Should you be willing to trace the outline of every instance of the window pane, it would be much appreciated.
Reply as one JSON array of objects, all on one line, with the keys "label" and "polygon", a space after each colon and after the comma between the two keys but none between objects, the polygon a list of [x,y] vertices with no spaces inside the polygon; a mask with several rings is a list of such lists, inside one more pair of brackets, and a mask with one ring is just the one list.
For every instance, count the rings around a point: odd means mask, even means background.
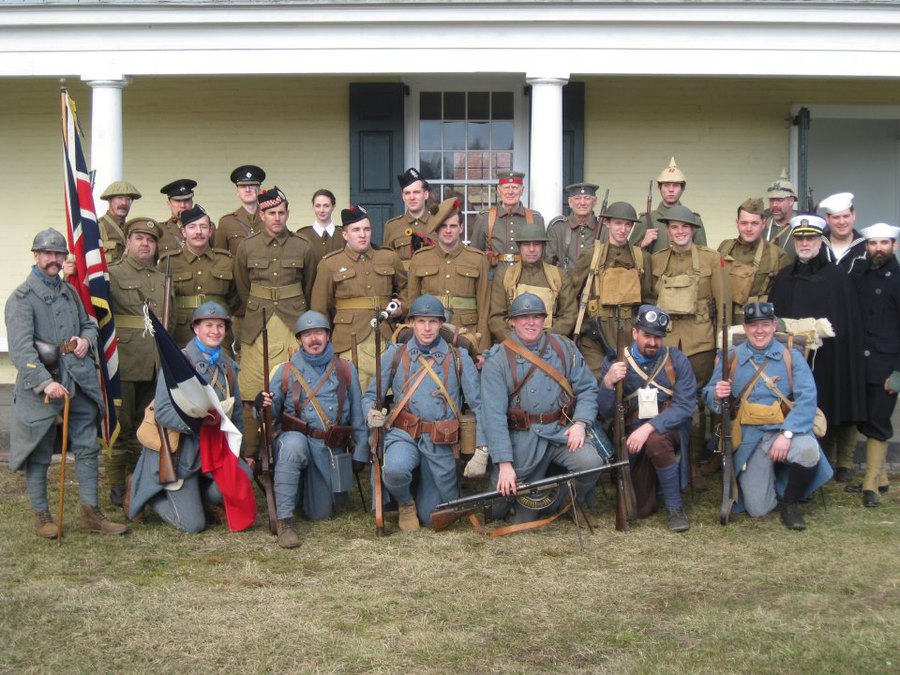
[{"label": "window pane", "polygon": [[443,138],[444,144],[443,146],[445,150],[465,150],[465,122],[445,122],[443,126]]},{"label": "window pane", "polygon": [[513,120],[513,96],[512,92],[494,92],[492,95],[492,112],[491,119],[496,120]]},{"label": "window pane", "polygon": [[420,136],[419,140],[420,148],[424,150],[439,150],[441,147],[441,121],[420,121]]},{"label": "window pane", "polygon": [[425,120],[439,120],[441,117],[441,94],[438,92],[422,92],[420,95],[420,119]]},{"label": "window pane", "polygon": [[421,173],[426,180],[441,179],[441,152],[420,152],[419,169]]},{"label": "window pane", "polygon": [[444,120],[465,120],[465,92],[448,92],[444,94]]},{"label": "window pane", "polygon": [[491,126],[492,132],[491,147],[496,150],[513,150],[513,139],[514,123],[511,121],[492,121]]},{"label": "window pane", "polygon": [[459,152],[446,152],[444,155],[444,179],[458,179],[464,177],[459,175],[459,166],[464,165],[464,157],[465,153]]},{"label": "window pane", "polygon": [[468,119],[473,120],[486,120],[490,119],[489,108],[489,94],[486,92],[469,92],[468,97]]},{"label": "window pane", "polygon": [[490,163],[490,152],[470,152],[468,159],[468,178],[471,180],[485,180],[489,181],[492,179]]},{"label": "window pane", "polygon": [[490,149],[490,144],[489,133],[490,127],[488,122],[468,122],[468,133],[467,146],[469,150],[486,150]]},{"label": "window pane", "polygon": [[495,152],[493,158],[493,170],[495,176],[497,171],[507,171],[512,170],[512,152]]}]

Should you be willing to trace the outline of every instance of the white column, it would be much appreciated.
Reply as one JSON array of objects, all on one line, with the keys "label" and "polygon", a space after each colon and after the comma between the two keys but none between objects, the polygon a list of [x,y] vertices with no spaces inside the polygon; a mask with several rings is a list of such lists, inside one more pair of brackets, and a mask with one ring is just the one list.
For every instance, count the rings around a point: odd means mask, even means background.
[{"label": "white column", "polygon": [[565,77],[526,77],[527,82],[531,85],[531,111],[530,168],[528,179],[530,188],[530,206],[542,214],[546,222],[561,213],[562,197],[562,119],[562,89],[569,79]]},{"label": "white column", "polygon": [[92,89],[91,139],[89,161],[89,169],[95,171],[94,186],[94,199],[98,217],[105,211],[105,206],[98,198],[110,183],[123,179],[123,155],[122,91],[130,82],[130,78],[124,76],[117,79],[93,79],[83,78]]}]

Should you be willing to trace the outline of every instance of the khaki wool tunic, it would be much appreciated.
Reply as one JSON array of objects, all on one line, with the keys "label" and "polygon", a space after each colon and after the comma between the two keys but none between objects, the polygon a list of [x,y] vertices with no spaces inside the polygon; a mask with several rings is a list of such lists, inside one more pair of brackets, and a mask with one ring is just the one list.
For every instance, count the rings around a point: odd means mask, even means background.
[{"label": "khaki wool tunic", "polygon": [[317,266],[323,257],[329,253],[343,249],[345,245],[343,237],[343,230],[341,226],[335,226],[333,235],[328,235],[327,231],[323,236],[319,236],[314,227],[311,225],[302,228],[296,232],[297,236],[307,241],[314,254],[315,262]]},{"label": "khaki wool tunic", "polygon": [[[497,268],[498,272],[507,266],[513,264],[511,258],[509,262],[504,262],[503,256],[515,256],[517,261],[519,254],[518,246],[515,241],[515,235],[521,228],[526,226],[526,207],[520,202],[510,212],[506,212],[502,204],[497,206],[497,215],[494,225],[491,242],[487,241],[490,210],[480,212],[476,218],[473,228],[470,234],[471,245],[475,248],[486,252],[492,247],[502,258]],[[544,226],[544,220],[540,213],[532,210],[533,223]]]},{"label": "khaki wool tunic", "polygon": [[577,219],[573,214],[567,218],[559,217],[552,220],[548,226],[547,233],[549,240],[546,246],[544,260],[559,267],[572,274],[581,255],[586,252],[589,258],[592,246],[597,236],[598,219],[591,213],[584,223],[578,223]]},{"label": "khaki wool tunic", "polygon": [[[733,298],[733,308],[732,325],[739,325],[743,320],[743,305],[749,302],[766,301],[777,273],[791,262],[786,252],[774,243],[768,242],[761,237],[756,243],[747,245],[741,242],[739,238],[723,241],[717,249],[725,261],[725,269],[731,279]],[[745,273],[753,272],[747,298],[737,296],[738,285],[734,277],[737,266],[742,266]],[[753,265],[759,252],[758,266]]]},{"label": "khaki wool tunic", "polygon": [[125,245],[126,239],[122,228],[123,224],[109,214],[108,210],[98,221],[99,232],[103,247],[107,265],[108,266],[122,258],[125,252]]},{"label": "khaki wool tunic", "polygon": [[239,207],[235,211],[220,218],[216,227],[212,242],[213,247],[219,249],[226,249],[231,255],[235,255],[240,244],[248,237],[262,230],[263,226],[259,216],[259,211],[251,215],[243,207]]},{"label": "khaki wool tunic", "polygon": [[173,216],[164,221],[157,221],[162,231],[162,236],[158,243],[157,254],[160,258],[165,253],[180,249],[184,241],[181,232],[180,218]]},{"label": "khaki wool tunic", "polygon": [[434,217],[426,210],[421,218],[415,218],[408,212],[388,220],[384,226],[383,246],[396,251],[407,269],[413,254],[413,234],[434,239],[436,235],[434,233]]},{"label": "khaki wool tunic", "polygon": [[[654,225],[659,231],[658,237],[646,250],[650,253],[656,253],[669,246],[669,242],[666,224],[660,220],[667,215],[671,207],[667,207],[664,203],[660,203],[655,210],[650,213]],[[646,212],[639,215],[639,220],[636,224],[629,239],[630,243],[637,245],[641,242],[647,230],[646,225]],[[700,214],[693,212],[700,226],[694,229],[692,240],[697,245],[705,246],[707,242],[705,231]],[[679,200],[675,205],[682,205]]]}]

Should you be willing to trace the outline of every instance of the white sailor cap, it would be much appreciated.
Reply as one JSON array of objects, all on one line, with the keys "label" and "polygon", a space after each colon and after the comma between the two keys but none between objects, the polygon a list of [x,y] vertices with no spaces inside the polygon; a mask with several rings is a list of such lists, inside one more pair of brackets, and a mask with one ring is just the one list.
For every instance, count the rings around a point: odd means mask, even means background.
[{"label": "white sailor cap", "polygon": [[831,195],[820,202],[818,207],[826,213],[830,215],[848,210],[853,206],[854,194],[847,192],[842,192]]},{"label": "white sailor cap", "polygon": [[792,236],[809,236],[822,235],[826,225],[825,220],[816,215],[808,214],[800,214],[794,217],[789,221]]},{"label": "white sailor cap", "polygon": [[873,239],[891,239],[896,241],[900,232],[900,228],[886,223],[880,222],[867,227],[861,230],[862,236],[868,240]]}]

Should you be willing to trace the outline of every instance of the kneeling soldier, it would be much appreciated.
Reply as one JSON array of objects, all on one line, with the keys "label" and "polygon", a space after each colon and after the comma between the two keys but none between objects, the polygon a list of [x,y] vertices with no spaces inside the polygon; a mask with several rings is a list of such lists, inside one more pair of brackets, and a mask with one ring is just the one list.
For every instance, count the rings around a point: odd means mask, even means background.
[{"label": "kneeling soldier", "polygon": [[259,394],[256,407],[271,405],[274,418],[280,421],[281,433],[275,443],[274,491],[276,496],[278,545],[284,548],[295,548],[301,543],[292,524],[302,480],[303,511],[308,520],[324,520],[332,515],[334,507],[347,501],[347,485],[337,485],[335,481],[343,482],[352,475],[352,465],[347,450],[352,443],[361,462],[369,460],[368,434],[361,408],[361,393],[357,371],[351,363],[335,355],[330,339],[331,326],[325,316],[315,311],[307,311],[296,320],[295,332],[300,348],[289,361],[278,367],[272,379],[274,392]]},{"label": "kneeling soldier", "polygon": [[[431,525],[431,513],[438,504],[458,497],[457,466],[459,435],[459,418],[464,400],[476,415],[476,444],[482,448],[478,376],[474,363],[466,350],[457,350],[440,337],[440,328],[444,321],[444,307],[436,297],[425,294],[416,299],[408,313],[414,336],[404,345],[390,345],[381,358],[382,391],[393,390],[394,406],[390,414],[374,408],[376,383],[373,378],[364,397],[369,427],[386,427],[383,483],[399,504],[399,527],[405,531],[419,529],[419,521]],[[420,470],[415,501],[410,490],[415,468]]]},{"label": "kneeling soldier", "polygon": [[678,532],[688,531],[689,524],[683,509],[676,451],[686,451],[692,417],[696,404],[696,384],[690,362],[679,349],[661,346],[670,320],[666,313],[653,305],[642,305],[632,328],[633,343],[625,349],[625,360],[618,362],[610,355],[603,366],[599,399],[600,416],[610,420],[615,413],[615,385],[624,378],[624,398],[626,405],[626,443],[633,466],[631,473],[636,496],[638,518],[647,517],[654,511],[658,484],[669,515],[669,529]]},{"label": "kneeling soldier", "polygon": [[722,399],[733,397],[735,410],[732,440],[735,448],[733,462],[740,489],[740,502],[751,517],[760,517],[770,512],[780,503],[781,519],[788,529],[803,530],[806,526],[797,503],[812,493],[832,477],[833,472],[812,431],[816,410],[816,386],[810,369],[800,352],[788,349],[775,338],[777,322],[772,304],[759,302],[745,305],[743,324],[748,340],[729,351],[731,380],[720,380],[721,370],[717,368],[703,392],[707,406],[716,413],[720,412]]}]

